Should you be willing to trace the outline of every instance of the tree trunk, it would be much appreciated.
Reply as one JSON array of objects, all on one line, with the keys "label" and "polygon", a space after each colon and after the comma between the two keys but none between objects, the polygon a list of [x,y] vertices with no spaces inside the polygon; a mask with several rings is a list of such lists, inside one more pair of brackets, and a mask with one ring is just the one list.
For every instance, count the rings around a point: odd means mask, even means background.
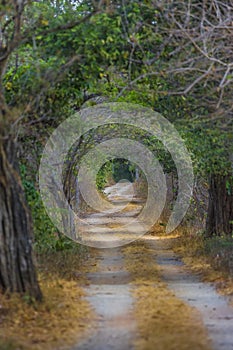
[{"label": "tree trunk", "polygon": [[216,176],[212,175],[210,179],[209,190],[209,202],[207,215],[206,228],[206,236],[220,235],[225,234],[232,237],[233,231],[233,185],[232,176]]},{"label": "tree trunk", "polygon": [[32,237],[33,239],[31,220],[27,206],[23,189],[21,183],[16,155],[17,150],[16,143],[9,138],[0,138],[0,290],[3,292],[7,291],[12,292],[17,292],[28,295],[40,301],[42,296],[38,283],[35,268],[32,251]]}]

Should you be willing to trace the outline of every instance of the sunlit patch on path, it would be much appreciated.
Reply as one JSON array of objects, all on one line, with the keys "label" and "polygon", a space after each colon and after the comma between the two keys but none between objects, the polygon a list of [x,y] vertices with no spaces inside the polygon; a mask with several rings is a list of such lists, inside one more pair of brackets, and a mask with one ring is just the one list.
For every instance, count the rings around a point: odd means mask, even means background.
[{"label": "sunlit patch on path", "polygon": [[138,238],[142,230],[142,225],[137,221],[137,217],[143,206],[143,201],[139,198],[134,198],[132,195],[132,184],[130,183],[119,182],[116,185],[106,188],[105,193],[109,201],[114,205],[115,209],[104,210],[101,212],[87,214],[79,226],[79,234],[82,238],[82,243],[92,247],[105,248],[109,248],[124,245]]}]

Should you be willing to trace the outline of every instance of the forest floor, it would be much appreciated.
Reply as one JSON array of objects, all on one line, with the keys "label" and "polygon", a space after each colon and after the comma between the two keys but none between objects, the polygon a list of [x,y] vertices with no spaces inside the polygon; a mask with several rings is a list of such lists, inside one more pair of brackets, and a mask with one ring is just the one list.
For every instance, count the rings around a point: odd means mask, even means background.
[{"label": "forest floor", "polygon": [[[120,228],[130,222],[140,211],[142,203],[138,197],[122,210],[115,213],[108,211],[101,213],[88,213],[86,217],[90,230],[85,229],[84,234],[88,243],[94,246],[80,258],[78,254],[64,253],[41,262],[39,276],[44,295],[44,302],[40,306],[28,300],[20,301],[18,297],[9,299],[5,297],[0,300],[0,350],[66,350],[183,350],[233,350],[233,308],[230,304],[231,300],[226,296],[220,295],[211,281],[224,281],[223,275],[214,271],[206,262],[203,257],[188,259],[186,254],[191,248],[187,249],[179,236],[166,236],[161,233],[161,226],[131,243],[127,242],[139,234],[132,234],[133,226],[129,226],[131,231],[125,234]],[[119,184],[106,190],[109,200],[120,206],[127,201],[128,184]],[[232,292],[229,282],[225,291]],[[202,281],[202,275],[208,282]]]}]

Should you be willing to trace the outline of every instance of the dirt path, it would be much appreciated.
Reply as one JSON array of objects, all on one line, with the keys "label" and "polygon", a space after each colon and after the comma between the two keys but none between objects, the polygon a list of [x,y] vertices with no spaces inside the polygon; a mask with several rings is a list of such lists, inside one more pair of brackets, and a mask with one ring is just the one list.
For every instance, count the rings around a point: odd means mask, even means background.
[{"label": "dirt path", "polygon": [[[172,251],[167,240],[147,235],[135,243],[123,247],[107,249],[92,249],[91,253],[97,264],[97,271],[86,274],[91,285],[86,286],[87,298],[96,313],[92,333],[72,350],[155,350],[189,350],[205,350],[209,349],[222,350],[233,350],[233,309],[228,306],[227,299],[218,295],[210,285],[199,281],[198,277],[190,273],[178,258]],[[88,241],[103,247],[111,247],[117,238],[122,237],[123,233],[118,226],[126,223],[140,211],[140,201],[136,201],[130,205],[128,210],[112,215],[108,212],[89,215],[88,220],[90,227],[89,232],[85,231],[88,237]],[[127,200],[127,192],[123,188],[123,183],[107,190],[111,200],[120,205]],[[108,228],[111,227],[111,236]],[[125,234],[131,235],[131,232]]]}]

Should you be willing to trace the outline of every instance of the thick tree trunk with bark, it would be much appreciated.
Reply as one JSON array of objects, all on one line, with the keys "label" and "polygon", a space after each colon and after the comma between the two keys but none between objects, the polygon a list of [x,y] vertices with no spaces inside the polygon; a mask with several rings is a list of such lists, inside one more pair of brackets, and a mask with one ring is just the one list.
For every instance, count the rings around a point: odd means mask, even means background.
[{"label": "thick tree trunk with bark", "polygon": [[[0,48],[0,139],[0,291],[5,292],[15,292],[28,295],[38,300],[42,300],[42,294],[37,279],[32,249],[32,241],[33,237],[32,224],[20,178],[17,157],[17,146],[12,136],[12,123],[14,120],[14,114],[9,109],[4,97],[4,91],[2,87],[2,80],[7,64],[9,56],[13,49],[9,50]],[[14,48],[17,43],[20,30],[20,18],[22,13],[18,6],[16,9],[18,18],[18,27],[11,43]],[[22,7],[25,2],[21,2]]]},{"label": "thick tree trunk with bark", "polygon": [[6,291],[13,292],[25,293],[38,300],[42,299],[42,295],[38,284],[33,257],[32,248],[32,238],[33,238],[31,221],[20,179],[17,159],[16,154],[17,149],[15,142],[10,139],[5,140],[0,138],[0,290],[4,292]]},{"label": "thick tree trunk with bark", "polygon": [[219,235],[225,234],[231,236],[233,233],[233,182],[231,176],[216,176],[212,175],[210,179],[209,192],[209,203],[207,215],[206,228],[206,235],[209,236],[216,235],[221,236]]}]

